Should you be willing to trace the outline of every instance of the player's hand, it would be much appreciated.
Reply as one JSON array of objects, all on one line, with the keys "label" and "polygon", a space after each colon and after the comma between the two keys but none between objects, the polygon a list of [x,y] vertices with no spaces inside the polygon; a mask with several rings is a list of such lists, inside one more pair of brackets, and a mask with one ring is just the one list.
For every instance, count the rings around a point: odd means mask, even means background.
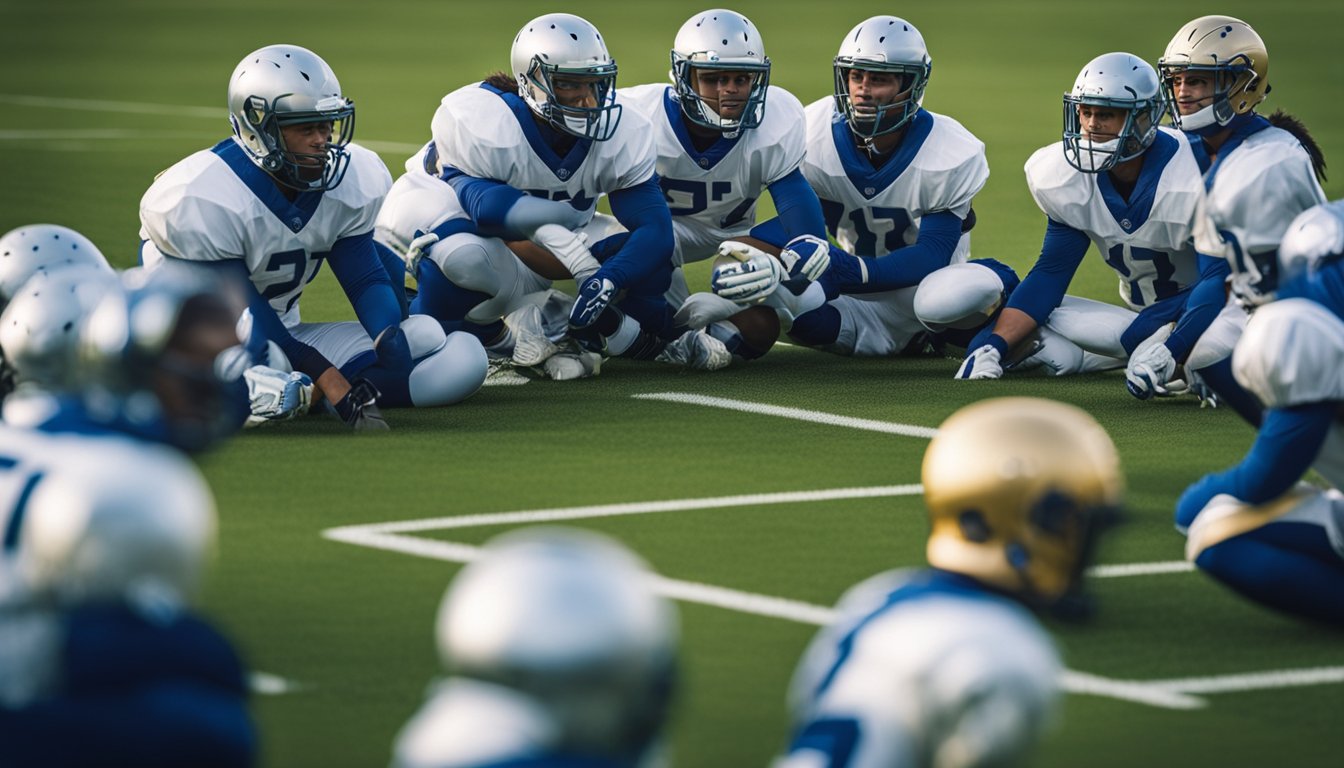
[{"label": "player's hand", "polygon": [[613,299],[616,291],[616,285],[608,279],[595,276],[582,283],[569,318],[569,326],[574,329],[584,329],[594,324]]},{"label": "player's hand", "polygon": [[788,242],[781,251],[780,259],[790,278],[803,278],[810,281],[816,281],[831,264],[830,245],[827,241],[812,235],[802,235]]},{"label": "player's hand", "polygon": [[997,379],[1002,377],[1004,371],[1001,361],[1001,352],[991,344],[985,344],[968,354],[954,378],[975,380],[986,379]]},{"label": "player's hand", "polygon": [[407,248],[404,259],[407,273],[413,276],[417,275],[418,265],[420,261],[433,245],[439,241],[439,235],[433,232],[417,233]]},{"label": "player's hand", "polygon": [[585,235],[555,224],[545,224],[537,228],[530,240],[550,252],[567,270],[577,283],[581,284],[596,273],[600,268],[600,264],[587,247]]},{"label": "player's hand", "polygon": [[365,379],[358,379],[353,382],[349,391],[339,400],[333,403],[328,400],[328,408],[350,428],[355,431],[386,431],[390,429],[376,405],[376,401],[380,394],[374,385]]},{"label": "player's hand", "polygon": [[1147,400],[1156,395],[1168,395],[1166,386],[1176,369],[1176,362],[1165,343],[1156,343],[1138,350],[1131,356],[1126,369],[1126,387],[1130,394],[1141,400]]},{"label": "player's hand", "polygon": [[251,414],[244,426],[253,427],[278,421],[288,420],[307,413],[311,400],[313,385],[311,378],[300,372],[286,372],[265,366],[252,366],[243,373],[248,388]]},{"label": "player's hand", "polygon": [[774,291],[785,275],[782,264],[772,256],[750,245],[734,241],[726,241],[720,244],[711,277],[711,289],[719,296],[743,305],[751,305],[761,302]]}]

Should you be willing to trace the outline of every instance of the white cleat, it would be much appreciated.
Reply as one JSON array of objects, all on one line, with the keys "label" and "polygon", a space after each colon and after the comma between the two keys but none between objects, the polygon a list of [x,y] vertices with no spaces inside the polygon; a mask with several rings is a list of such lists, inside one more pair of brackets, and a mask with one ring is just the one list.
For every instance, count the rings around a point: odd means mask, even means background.
[{"label": "white cleat", "polygon": [[718,370],[728,366],[732,360],[732,355],[723,342],[715,338],[703,329],[687,331],[666,346],[656,357],[655,361],[680,365],[691,369],[711,371]]},{"label": "white cleat", "polygon": [[504,322],[511,330],[514,342],[512,360],[515,365],[527,367],[540,365],[559,351],[557,345],[550,340],[544,332],[541,311],[538,306],[529,304],[516,310],[508,315]]},{"label": "white cleat", "polygon": [[568,351],[559,352],[546,359],[543,365],[543,369],[550,378],[557,381],[561,381],[592,377],[599,374],[602,358],[599,354],[576,349]]}]

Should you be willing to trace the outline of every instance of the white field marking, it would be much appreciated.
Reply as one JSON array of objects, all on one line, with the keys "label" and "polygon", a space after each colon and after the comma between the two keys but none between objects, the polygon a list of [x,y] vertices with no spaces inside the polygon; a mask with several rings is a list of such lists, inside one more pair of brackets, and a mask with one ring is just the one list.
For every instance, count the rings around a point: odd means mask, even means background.
[{"label": "white field marking", "polygon": [[267,672],[255,671],[249,675],[249,684],[251,691],[259,695],[281,695],[306,689],[308,687]]},{"label": "white field marking", "polygon": [[1248,691],[1340,683],[1344,683],[1344,667],[1319,667],[1310,668],[1227,675],[1212,677],[1147,681],[1147,685],[1168,690],[1186,693],[1210,694]]},{"label": "white field marking", "polygon": [[1155,687],[1143,682],[1112,679],[1074,670],[1063,670],[1058,682],[1061,689],[1074,694],[1099,696],[1118,699],[1165,709],[1188,710],[1203,708],[1208,703],[1197,697],[1186,695],[1178,691]]},{"label": "white field marking", "polygon": [[159,131],[149,131],[130,129],[95,129],[46,129],[6,130],[0,131],[0,140],[35,140],[39,141],[48,140],[60,141],[77,140],[149,139],[154,140],[184,138],[200,138],[203,132]]},{"label": "white field marking", "polygon": [[1095,566],[1087,570],[1087,576],[1095,578],[1112,578],[1153,575],[1158,575],[1193,572],[1195,568],[1193,564],[1186,561],[1164,561],[1160,562],[1102,565]]},{"label": "white field marking", "polygon": [[931,438],[937,434],[937,429],[912,425],[851,417],[817,411],[769,405],[760,403],[686,393],[664,392],[631,395],[635,399],[664,401],[720,408],[758,414],[774,416],[821,424],[914,437]]},{"label": "white field marking", "polygon": [[107,100],[64,98],[11,94],[0,94],[0,103],[34,107],[94,111],[182,116],[186,117],[207,118],[223,121],[227,118],[227,110],[214,107],[199,107]]}]

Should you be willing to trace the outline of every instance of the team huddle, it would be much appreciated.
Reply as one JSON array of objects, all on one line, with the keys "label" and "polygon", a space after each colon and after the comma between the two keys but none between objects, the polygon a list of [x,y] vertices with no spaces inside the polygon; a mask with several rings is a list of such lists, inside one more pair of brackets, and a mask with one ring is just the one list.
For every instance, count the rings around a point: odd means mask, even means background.
[{"label": "team huddle", "polygon": [[[1153,67],[1143,55],[1109,52],[1086,62],[1064,99],[1061,140],[1035,151],[1024,165],[1029,193],[1047,219],[1040,257],[1026,274],[971,252],[975,199],[990,175],[983,143],[953,118],[921,107],[933,64],[919,29],[892,15],[863,20],[844,37],[833,60],[834,93],[807,105],[775,84],[760,31],[735,11],[708,10],[685,21],[671,47],[671,83],[617,87],[617,67],[595,25],[572,14],[550,13],[524,24],[512,42],[509,68],[447,93],[432,118],[431,136],[395,181],[377,154],[354,142],[355,107],[322,57],[294,45],[270,45],[244,57],[228,81],[230,136],[164,170],[140,200],[141,266],[118,275],[92,242],[65,227],[33,224],[0,237],[0,331],[5,395],[0,445],[0,743],[15,765],[252,765],[257,749],[242,666],[225,640],[189,608],[216,527],[212,495],[188,458],[247,426],[273,426],[320,408],[355,430],[390,430],[384,409],[448,406],[470,397],[491,377],[567,380],[596,376],[612,356],[710,372],[765,356],[779,339],[840,355],[895,357],[965,349],[949,376],[961,383],[1034,371],[1056,376],[1120,369],[1133,398],[1188,397],[1231,409],[1259,430],[1243,462],[1191,484],[1174,510],[1189,561],[1246,598],[1315,622],[1344,625],[1344,260],[1344,204],[1325,202],[1323,153],[1296,118],[1256,112],[1269,91],[1267,47],[1248,23],[1206,15],[1180,28]],[[1096,539],[1120,511],[1123,481],[1111,438],[1086,412],[1048,399],[1016,398],[979,401],[948,418],[925,454],[922,483],[931,522],[927,568],[880,573],[849,590],[801,660],[789,696],[792,729],[777,768],[999,765],[1026,756],[1054,710],[1061,659],[1033,612],[1085,618],[1090,605],[1080,581]],[[447,674],[393,744],[393,764],[404,768],[657,765],[676,674],[677,616],[640,559],[614,540],[578,531],[540,528],[501,536],[455,578],[438,614],[438,641]],[[327,262],[357,319],[304,323],[300,298]],[[1121,306],[1068,295],[1069,284],[1091,246],[1117,275]],[[692,286],[684,265],[713,259],[708,286]],[[757,201],[768,190],[777,216],[757,222]],[[1301,482],[1313,468],[1330,487]]]}]

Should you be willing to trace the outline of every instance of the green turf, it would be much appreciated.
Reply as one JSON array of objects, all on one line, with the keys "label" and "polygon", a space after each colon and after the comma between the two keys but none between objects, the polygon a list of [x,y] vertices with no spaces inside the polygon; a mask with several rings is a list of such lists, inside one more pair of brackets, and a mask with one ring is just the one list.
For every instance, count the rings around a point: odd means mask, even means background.
[{"label": "green turf", "polygon": [[[480,513],[917,482],[924,440],[630,397],[651,392],[697,393],[931,427],[962,405],[988,395],[1037,394],[1077,403],[1104,423],[1120,448],[1128,479],[1129,519],[1099,553],[1104,564],[1179,560],[1184,542],[1171,528],[1172,505],[1186,484],[1241,457],[1253,433],[1229,412],[1201,410],[1190,399],[1137,404],[1114,373],[1062,381],[1032,378],[972,384],[952,382],[953,360],[850,360],[801,349],[780,349],[755,364],[706,375],[613,361],[596,381],[489,388],[453,409],[390,413],[391,435],[352,437],[324,418],[245,435],[202,462],[221,508],[221,554],[204,606],[238,642],[253,667],[299,682],[299,692],[255,699],[267,766],[383,765],[396,730],[415,709],[437,666],[431,633],[438,599],[457,565],[323,540],[319,532],[334,526]],[[558,7],[533,2],[219,3],[0,0],[0,169],[0,231],[37,220],[64,223],[87,233],[121,266],[135,261],[137,200],[159,170],[226,135],[222,105],[228,73],[245,52],[271,42],[311,46],[332,64],[359,108],[358,137],[379,149],[395,175],[411,147],[426,139],[430,115],[444,92],[506,64],[508,44],[524,20]],[[1344,15],[1332,1],[1122,4],[949,2],[905,9],[843,0],[826,3],[751,0],[734,6],[757,21],[775,64],[773,80],[809,102],[830,92],[829,60],[845,30],[872,12],[901,12],[923,30],[935,63],[925,106],[957,118],[986,142],[993,176],[976,202],[975,253],[1026,268],[1039,248],[1043,219],[1026,192],[1020,165],[1035,148],[1058,139],[1061,95],[1088,58],[1122,48],[1154,61],[1178,26],[1200,13],[1227,12],[1252,22],[1273,51],[1271,104],[1301,115],[1331,158],[1344,153],[1344,64],[1335,41]],[[575,521],[623,539],[669,577],[823,604],[871,572],[919,563],[926,526],[916,497],[717,508]],[[1092,626],[1054,626],[1071,668],[1127,680],[1169,679],[1344,664],[1340,635],[1285,619],[1241,601],[1198,574],[1100,580],[1100,612]],[[1336,727],[1344,686],[1208,695],[1205,710],[1181,712],[1088,696],[1068,696],[1062,727],[1044,744],[1040,765],[1336,765],[1343,742]],[[784,691],[798,655],[814,630],[805,624],[683,604],[684,685],[673,730],[674,756],[684,766],[761,766],[785,737]],[[622,84],[663,80],[674,30],[697,6],[684,3],[576,2],[563,7],[598,23],[620,63]],[[339,290],[324,273],[304,297],[305,320],[350,317]],[[1088,259],[1073,286],[1077,294],[1114,301],[1115,277],[1098,259]],[[421,533],[427,539],[479,543],[500,526]],[[126,102],[196,109],[129,112],[89,101]],[[1337,178],[1325,186],[1331,198],[1344,191]]]}]

